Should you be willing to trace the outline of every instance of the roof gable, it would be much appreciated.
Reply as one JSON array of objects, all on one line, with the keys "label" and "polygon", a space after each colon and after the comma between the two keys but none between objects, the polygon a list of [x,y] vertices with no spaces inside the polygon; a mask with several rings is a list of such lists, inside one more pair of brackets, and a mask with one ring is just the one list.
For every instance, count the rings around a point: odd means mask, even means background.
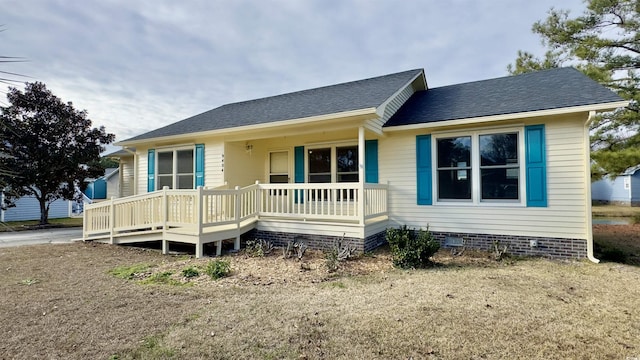
[{"label": "roof gable", "polygon": [[376,108],[382,104],[402,87],[424,72],[421,68],[398,73],[367,79],[301,91],[270,97],[224,105],[200,114],[129,139],[125,142],[224,129],[318,116],[363,109]]},{"label": "roof gable", "polygon": [[384,126],[388,127],[499,115],[608,103],[622,101],[618,95],[573,68],[559,68],[518,75],[441,87],[417,92],[394,114]]}]

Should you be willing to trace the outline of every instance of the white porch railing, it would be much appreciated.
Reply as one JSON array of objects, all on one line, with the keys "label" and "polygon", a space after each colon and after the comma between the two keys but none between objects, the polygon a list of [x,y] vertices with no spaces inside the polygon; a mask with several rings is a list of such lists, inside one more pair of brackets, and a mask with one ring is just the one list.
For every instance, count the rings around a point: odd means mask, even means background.
[{"label": "white porch railing", "polygon": [[387,215],[387,185],[350,183],[288,184],[256,184],[239,189],[219,189],[173,190],[165,189],[145,194],[110,200],[86,206],[84,214],[84,238],[107,235],[112,238],[118,234],[148,230],[152,231],[180,228],[193,234],[198,235],[218,226],[236,224],[261,217],[359,223],[364,225],[368,219]]}]

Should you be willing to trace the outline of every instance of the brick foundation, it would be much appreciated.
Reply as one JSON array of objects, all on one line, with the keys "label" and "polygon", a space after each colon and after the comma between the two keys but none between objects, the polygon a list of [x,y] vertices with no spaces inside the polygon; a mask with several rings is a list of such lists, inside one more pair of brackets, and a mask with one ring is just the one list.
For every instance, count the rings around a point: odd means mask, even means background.
[{"label": "brick foundation", "polygon": [[[447,237],[454,238],[461,238],[466,248],[478,249],[489,251],[493,250],[493,245],[494,241],[498,241],[501,247],[508,244],[507,253],[515,255],[536,256],[543,256],[555,258],[586,258],[587,254],[587,244],[585,239],[578,239],[550,238],[544,237],[522,236],[460,233],[432,232],[433,236],[439,241],[442,247],[445,247]],[[536,246],[531,246],[532,241],[536,242]]]},{"label": "brick foundation", "polygon": [[304,234],[263,231],[255,229],[242,236],[243,247],[247,240],[260,239],[271,242],[275,246],[281,247],[286,246],[289,241],[295,240],[304,242],[310,249],[321,250],[327,250],[339,240],[342,240],[342,244],[355,247],[357,253],[361,253],[373,250],[385,243],[385,232],[381,232],[363,239],[348,237],[343,237],[322,235]]},{"label": "brick foundation", "polygon": [[[501,247],[508,244],[507,254],[533,256],[542,256],[554,258],[586,258],[587,250],[586,239],[573,239],[521,236],[462,233],[432,232],[433,236],[440,242],[441,247],[445,248],[448,243],[447,238],[461,239],[466,248],[492,251],[494,241],[498,241]],[[333,236],[262,231],[255,229],[241,236],[244,244],[247,240],[260,239],[272,242],[274,246],[286,246],[288,241],[299,240],[308,245],[310,249],[327,250],[341,237]],[[346,237],[342,240],[344,245],[355,246],[358,253],[368,252],[386,243],[384,231],[363,239]],[[535,242],[537,246],[531,247],[531,241]]]}]

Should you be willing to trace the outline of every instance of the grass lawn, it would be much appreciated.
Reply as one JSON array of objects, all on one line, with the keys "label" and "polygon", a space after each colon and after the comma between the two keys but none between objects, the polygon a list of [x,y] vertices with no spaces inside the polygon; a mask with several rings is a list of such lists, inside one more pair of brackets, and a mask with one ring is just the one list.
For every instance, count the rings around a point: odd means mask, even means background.
[{"label": "grass lawn", "polygon": [[156,358],[269,359],[495,359],[499,358],[546,359],[627,359],[640,357],[640,267],[612,262],[595,265],[586,261],[554,261],[537,258],[496,263],[483,253],[468,252],[460,258],[441,251],[436,258],[440,265],[431,269],[407,271],[393,269],[386,250],[345,263],[336,275],[326,271],[322,254],[311,252],[300,262],[280,257],[280,253],[262,258],[248,258],[241,254],[222,257],[231,262],[231,276],[215,281],[203,274],[185,280],[180,274],[185,268],[204,269],[211,259],[193,259],[183,256],[162,256],[158,251],[111,245],[77,243],[0,249],[0,322],[3,328],[0,358],[152,359]]},{"label": "grass lawn", "polygon": [[595,217],[640,217],[640,207],[635,207],[615,205],[592,205],[592,215]]},{"label": "grass lawn", "polygon": [[[0,232],[13,231],[17,231],[33,229],[39,227],[39,220],[31,220],[27,221],[16,221],[6,222],[0,223]],[[52,227],[82,227],[83,223],[83,217],[75,217],[73,218],[63,218],[49,219],[49,225]]]}]

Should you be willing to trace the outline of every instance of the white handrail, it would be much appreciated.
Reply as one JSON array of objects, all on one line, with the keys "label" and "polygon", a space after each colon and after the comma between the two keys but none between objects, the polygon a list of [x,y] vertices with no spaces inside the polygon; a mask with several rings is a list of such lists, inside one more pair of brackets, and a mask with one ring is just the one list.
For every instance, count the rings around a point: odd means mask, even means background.
[{"label": "white handrail", "polygon": [[89,205],[85,208],[83,233],[85,238],[93,234],[108,233],[112,236],[123,231],[180,227],[190,229],[200,234],[208,228],[226,224],[238,224],[252,218],[269,217],[299,219],[313,219],[327,221],[346,221],[363,223],[367,219],[387,214],[387,184],[333,183],[265,184],[257,183],[243,188],[229,189],[221,189],[171,190],[167,188],[149,193],[109,200]]}]

